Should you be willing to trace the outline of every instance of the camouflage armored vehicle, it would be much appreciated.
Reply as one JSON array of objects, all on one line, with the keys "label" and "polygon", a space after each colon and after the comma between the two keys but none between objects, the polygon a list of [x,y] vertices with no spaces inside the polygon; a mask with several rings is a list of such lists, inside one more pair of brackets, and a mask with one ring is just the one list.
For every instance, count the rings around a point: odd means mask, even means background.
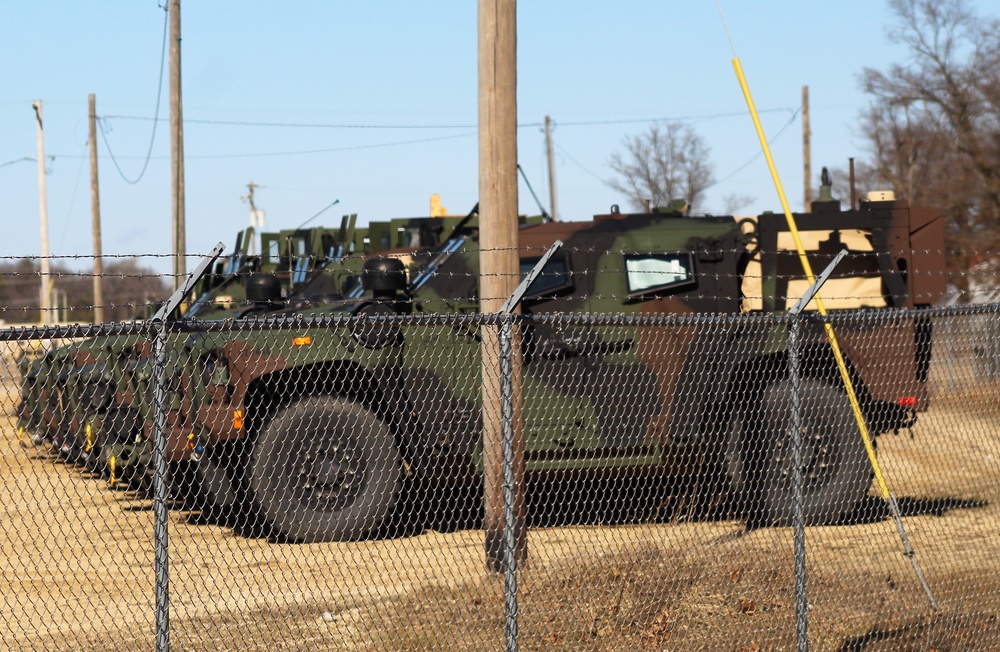
[{"label": "camouflage armored vehicle", "polygon": [[[780,251],[785,231],[783,216],[767,214],[747,220],[663,212],[624,215],[615,209],[588,222],[551,222],[521,228],[522,274],[558,239],[564,242],[525,299],[523,384],[525,455],[528,474],[633,474],[722,476],[730,492],[745,495],[746,516],[767,524],[787,520],[791,497],[786,468],[789,383],[786,377],[784,325],[776,320],[735,320],[742,313],[781,313],[797,295],[787,289],[802,280],[796,258]],[[172,461],[195,460],[205,489],[217,503],[239,507],[263,518],[278,537],[306,541],[354,538],[376,529],[397,504],[404,476],[432,483],[477,475],[481,463],[479,358],[482,344],[478,323],[478,238],[467,229],[431,251],[417,253],[409,264],[385,254],[366,259],[361,275],[364,292],[358,299],[269,313],[278,327],[192,333],[176,351],[168,420],[168,455]],[[813,213],[797,216],[804,237],[812,235],[810,258],[819,269],[845,246],[853,253],[837,281],[874,285],[875,291],[839,290],[845,307],[913,309],[931,304],[944,292],[942,212],[909,206],[903,201],[871,201],[845,212],[833,201],[815,203]],[[817,319],[813,321],[803,355],[807,521],[818,524],[843,518],[867,495],[872,473]],[[855,309],[833,316],[872,433],[906,428],[927,405],[926,379],[930,357],[930,322],[915,312],[889,311],[879,323],[852,321]]]},{"label": "camouflage armored vehicle", "polygon": [[[71,342],[51,348],[42,358],[29,362],[22,371],[22,396],[18,411],[18,425],[38,446],[48,442],[62,456],[101,469],[107,468],[109,458],[117,458],[124,467],[135,444],[133,435],[143,421],[135,406],[142,402],[134,397],[134,378],[148,375],[147,363],[152,350],[147,337],[135,335],[108,335]],[[232,254],[218,263],[214,272],[203,277],[197,289],[198,295],[184,315],[189,318],[199,317],[226,318],[247,309],[244,287],[245,279],[254,271],[278,272],[282,295],[293,295],[310,279],[313,271],[352,250],[356,215],[343,217],[339,233],[321,227],[260,234],[263,255],[250,254],[254,231],[250,228],[238,233]]]},{"label": "camouflage armored vehicle", "polygon": [[[131,477],[142,479],[148,471],[150,452],[148,437],[152,422],[151,369],[149,364],[152,348],[148,338],[134,335],[98,337],[54,348],[47,358],[26,373],[19,419],[22,427],[31,433],[36,442],[50,441],[63,456],[110,473],[112,483]],[[239,233],[232,254],[218,263],[212,273],[204,276],[197,286],[197,297],[183,314],[183,319],[215,320],[238,317],[258,316],[280,309],[297,309],[344,300],[346,295],[360,292],[361,257],[354,255],[355,249],[370,252],[393,246],[388,234],[395,234],[399,244],[431,246],[450,234],[463,219],[399,218],[384,222],[372,222],[367,229],[356,228],[357,215],[343,215],[339,231],[318,227],[260,233],[260,254],[252,254],[253,228]],[[275,294],[260,300],[262,278]],[[369,229],[377,234],[372,244]]]},{"label": "camouflage armored vehicle", "polygon": [[[142,348],[143,338],[132,336],[101,336],[69,342],[50,348],[43,357],[28,364],[22,372],[21,400],[18,409],[18,425],[38,446],[48,442],[63,456],[72,459],[81,459],[90,465],[98,460],[93,424],[84,424],[84,417],[89,412],[96,413],[112,401],[121,369],[130,359],[148,356],[149,347]],[[246,258],[246,249],[253,229],[238,233],[234,253],[219,267],[218,274],[206,276],[201,284],[202,295],[209,296],[214,288],[227,284],[229,274],[244,273],[254,264]]]}]

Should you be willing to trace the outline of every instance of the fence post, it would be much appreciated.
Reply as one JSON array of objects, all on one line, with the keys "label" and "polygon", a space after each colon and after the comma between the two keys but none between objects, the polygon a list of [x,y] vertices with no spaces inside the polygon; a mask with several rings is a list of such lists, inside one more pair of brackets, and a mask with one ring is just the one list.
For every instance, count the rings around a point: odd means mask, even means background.
[{"label": "fence post", "polygon": [[154,424],[152,457],[153,473],[154,538],[156,637],[156,652],[169,652],[169,580],[167,487],[168,469],[166,457],[167,443],[167,381],[166,374],[167,352],[167,320],[225,249],[221,242],[216,245],[211,254],[203,259],[181,285],[151,318],[155,333],[153,348],[153,418]]},{"label": "fence post", "polygon": [[808,651],[808,634],[805,527],[804,494],[804,480],[802,474],[802,423],[799,366],[799,341],[802,318],[801,313],[816,295],[842,259],[848,254],[845,248],[839,252],[788,312],[790,319],[788,338],[788,373],[791,390],[791,439],[793,506],[794,552],[796,610],[797,651],[804,652]]},{"label": "fence post", "polygon": [[154,322],[156,328],[153,350],[153,387],[154,399],[153,412],[154,420],[153,457],[153,498],[154,520],[156,643],[156,652],[169,652],[169,596],[167,486],[167,475],[168,471],[166,457],[167,403],[166,372],[167,352],[166,347],[167,327],[164,321],[158,320]]},{"label": "fence post", "polygon": [[808,610],[806,571],[806,558],[803,477],[802,472],[802,424],[799,367],[799,337],[802,317],[796,312],[791,315],[788,339],[788,372],[791,389],[791,417],[792,429],[791,442],[792,464],[794,553],[796,609],[797,651],[804,652],[808,650]]},{"label": "fence post", "polygon": [[499,313],[500,377],[502,488],[503,537],[505,626],[506,648],[508,652],[517,652],[518,646],[517,569],[517,551],[521,524],[517,517],[515,503],[515,461],[513,385],[513,348],[512,344],[514,315],[507,313]]}]

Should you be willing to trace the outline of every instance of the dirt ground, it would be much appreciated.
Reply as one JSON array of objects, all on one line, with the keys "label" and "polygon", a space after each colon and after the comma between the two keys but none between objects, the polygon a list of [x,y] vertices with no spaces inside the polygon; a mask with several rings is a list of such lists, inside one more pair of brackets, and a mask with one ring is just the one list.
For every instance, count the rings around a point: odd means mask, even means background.
[{"label": "dirt ground", "polygon": [[[169,641],[172,650],[504,649],[503,579],[484,571],[483,531],[464,527],[430,530],[403,527],[399,536],[359,542],[303,545],[276,543],[218,523],[204,523],[181,505],[169,513]],[[879,452],[885,474],[904,511],[906,531],[939,608],[932,609],[880,500],[873,495],[868,509],[850,524],[807,529],[809,644],[815,650],[1000,650],[1000,560],[998,391],[982,390],[937,401],[912,432],[882,437]],[[590,521],[534,528],[529,533],[529,562],[520,574],[518,601],[521,649],[713,649],[742,651],[796,649],[792,530],[784,527],[746,532],[738,521],[607,523]],[[11,418],[0,440],[0,555],[0,645],[7,650],[153,650],[156,630],[153,512],[145,495],[107,488],[107,482],[51,457],[18,435]],[[563,510],[571,508],[554,498],[545,508]]]}]

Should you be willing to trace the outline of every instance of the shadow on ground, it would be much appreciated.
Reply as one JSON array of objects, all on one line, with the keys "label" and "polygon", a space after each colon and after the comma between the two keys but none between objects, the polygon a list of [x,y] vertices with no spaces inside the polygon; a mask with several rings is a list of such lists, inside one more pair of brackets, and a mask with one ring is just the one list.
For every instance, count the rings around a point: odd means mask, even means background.
[{"label": "shadow on ground", "polygon": [[[943,516],[949,511],[957,509],[968,509],[983,508],[989,505],[989,501],[978,499],[963,499],[951,497],[929,499],[914,497],[903,497],[897,499],[901,516],[905,517],[923,515]],[[849,525],[866,524],[891,519],[892,515],[887,503],[879,497],[869,496],[860,503],[853,513],[846,517],[840,524]]]},{"label": "shadow on ground", "polygon": [[[634,477],[600,478],[583,477],[548,481],[533,481],[528,484],[526,513],[529,527],[551,527],[577,525],[616,525],[634,523],[666,523],[741,520],[741,503],[728,496],[717,480],[684,481]],[[428,486],[410,485],[405,487],[393,514],[371,538],[394,538],[417,535],[427,529],[445,532],[481,528],[483,524],[483,490],[481,482],[453,482]],[[195,487],[186,483],[170,491],[169,508],[183,513],[183,519],[189,524],[214,524],[232,528],[237,535],[253,538],[269,538],[269,531],[263,519],[244,510],[214,510],[207,505]],[[907,496],[898,499],[901,515],[907,517],[930,514],[942,517],[951,510],[984,508],[990,503],[985,500],[954,498],[924,498]],[[892,518],[888,504],[879,497],[867,496],[851,514],[832,524],[845,526],[874,523]],[[148,488],[132,489],[124,497],[122,509],[139,511],[152,508]]]},{"label": "shadow on ground", "polygon": [[969,614],[945,615],[891,629],[874,628],[864,635],[848,640],[839,648],[838,652],[883,652],[903,650],[994,650],[1000,648],[1000,627],[995,614]]}]

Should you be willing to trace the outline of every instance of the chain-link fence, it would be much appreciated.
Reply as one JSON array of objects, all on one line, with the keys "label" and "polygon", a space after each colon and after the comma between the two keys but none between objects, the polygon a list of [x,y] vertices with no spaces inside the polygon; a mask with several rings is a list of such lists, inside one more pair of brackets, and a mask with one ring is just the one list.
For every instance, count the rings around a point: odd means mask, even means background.
[{"label": "chain-link fence", "polygon": [[[787,314],[677,315],[373,315],[160,322],[2,330],[8,434],[2,443],[3,575],[0,632],[8,649],[522,649],[794,649],[803,636],[817,650],[995,649],[999,644],[998,466],[997,409],[1000,393],[990,356],[1000,314],[990,306],[838,313],[833,319],[884,481],[897,501],[906,542],[881,491],[818,316],[793,318]],[[482,383],[481,360],[495,356],[503,377]],[[792,464],[794,433],[800,433],[799,466]],[[789,374],[789,351],[797,352],[798,367]]]},{"label": "chain-link fence", "polygon": [[[0,440],[0,505],[4,512],[0,636],[4,648],[48,650],[423,650],[462,649],[975,650],[1000,648],[997,498],[1000,304],[995,303],[996,274],[988,263],[948,276],[940,212],[874,201],[857,211],[824,210],[803,218],[806,259],[818,268],[837,263],[818,301],[799,301],[812,282],[788,251],[780,215],[744,220],[671,214],[607,215],[586,223],[524,223],[519,254],[522,285],[511,297],[480,297],[481,255],[473,217],[373,222],[363,231],[346,215],[338,232],[318,227],[261,235],[260,254],[251,254],[252,231],[241,234],[227,260],[206,259],[167,302],[161,278],[129,263],[109,309],[113,322],[0,329],[7,436]],[[15,290],[38,281],[30,261],[0,269]],[[46,310],[27,295],[2,312],[34,320]],[[76,273],[77,314],[98,314]],[[510,302],[499,314],[483,314],[485,299]]]}]

